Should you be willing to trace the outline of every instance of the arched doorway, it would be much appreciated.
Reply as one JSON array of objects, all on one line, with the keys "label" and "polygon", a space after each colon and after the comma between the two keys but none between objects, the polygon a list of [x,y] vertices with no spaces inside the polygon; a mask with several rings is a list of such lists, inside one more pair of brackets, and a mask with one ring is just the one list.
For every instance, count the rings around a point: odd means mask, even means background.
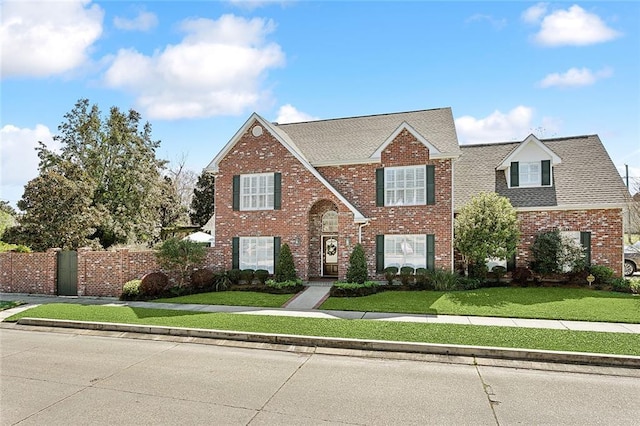
[{"label": "arched doorway", "polygon": [[310,277],[337,278],[339,274],[339,252],[340,248],[338,211],[337,206],[333,202],[326,200],[322,200],[313,205],[309,212],[309,234],[310,238],[309,243],[309,273]]}]

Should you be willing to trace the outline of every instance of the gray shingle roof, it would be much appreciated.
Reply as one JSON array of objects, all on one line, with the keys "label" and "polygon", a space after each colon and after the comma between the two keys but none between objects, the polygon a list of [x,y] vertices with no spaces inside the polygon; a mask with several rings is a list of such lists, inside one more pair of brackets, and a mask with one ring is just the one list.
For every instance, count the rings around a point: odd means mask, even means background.
[{"label": "gray shingle roof", "polygon": [[474,145],[461,145],[462,155],[454,164],[454,201],[456,209],[468,202],[472,196],[480,192],[496,192],[509,198],[514,207],[528,207],[621,204],[625,202],[626,189],[618,172],[597,135],[540,140],[544,144],[561,158],[562,163],[554,167],[554,185],[549,188],[507,188],[504,172],[494,170],[521,142]]},{"label": "gray shingle roof", "polygon": [[440,108],[427,110],[315,121],[277,125],[278,132],[286,133],[304,157],[313,165],[328,163],[339,163],[358,162],[367,160],[403,122],[407,122],[411,126],[442,153],[455,154],[459,153],[459,149],[453,116],[450,108]]}]

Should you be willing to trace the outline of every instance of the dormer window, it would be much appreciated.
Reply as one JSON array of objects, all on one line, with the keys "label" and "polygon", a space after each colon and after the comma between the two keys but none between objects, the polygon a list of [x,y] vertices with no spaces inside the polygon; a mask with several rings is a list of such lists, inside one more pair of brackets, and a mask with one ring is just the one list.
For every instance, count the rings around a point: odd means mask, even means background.
[{"label": "dormer window", "polygon": [[517,162],[511,162],[510,171],[510,187],[528,187],[551,186],[551,167],[550,160],[541,160],[543,161]]}]

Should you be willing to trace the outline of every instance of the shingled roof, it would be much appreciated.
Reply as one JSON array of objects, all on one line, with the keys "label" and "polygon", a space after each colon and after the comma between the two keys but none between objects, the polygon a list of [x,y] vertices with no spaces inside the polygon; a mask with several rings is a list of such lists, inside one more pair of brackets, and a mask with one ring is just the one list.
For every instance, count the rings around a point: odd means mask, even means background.
[{"label": "shingled roof", "polygon": [[285,133],[304,157],[314,166],[330,164],[345,164],[369,161],[378,148],[385,142],[400,125],[406,122],[431,144],[442,154],[457,156],[460,152],[451,108],[441,108],[417,111],[335,119],[286,124],[278,124],[274,123],[279,133]]},{"label": "shingled roof", "polygon": [[469,201],[472,196],[480,192],[495,192],[509,198],[513,206],[517,208],[591,206],[622,205],[625,201],[626,189],[618,172],[597,135],[539,140],[562,159],[562,163],[553,168],[554,181],[552,187],[530,188],[508,188],[504,173],[495,169],[521,142],[514,142],[476,145],[461,145],[462,155],[454,164],[454,205],[456,210]]}]

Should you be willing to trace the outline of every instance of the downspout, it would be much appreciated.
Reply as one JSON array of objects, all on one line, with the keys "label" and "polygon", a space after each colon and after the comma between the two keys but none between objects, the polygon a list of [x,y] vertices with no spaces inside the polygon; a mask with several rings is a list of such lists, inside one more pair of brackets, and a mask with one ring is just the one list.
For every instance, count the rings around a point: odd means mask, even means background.
[{"label": "downspout", "polygon": [[368,219],[363,223],[359,224],[358,235],[358,243],[361,244],[362,244],[362,228],[370,224],[370,220]]}]

